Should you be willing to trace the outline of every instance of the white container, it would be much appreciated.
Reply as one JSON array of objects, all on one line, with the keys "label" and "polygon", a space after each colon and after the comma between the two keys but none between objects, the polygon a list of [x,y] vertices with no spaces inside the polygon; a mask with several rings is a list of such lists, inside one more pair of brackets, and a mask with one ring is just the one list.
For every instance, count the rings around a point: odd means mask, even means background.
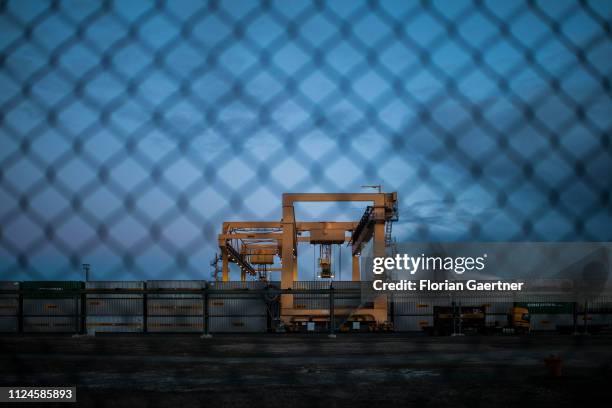
[{"label": "white container", "polygon": [[175,290],[185,289],[194,291],[194,294],[187,293],[183,294],[173,293],[162,294],[150,293],[148,296],[149,299],[160,298],[192,298],[198,296],[201,291],[206,285],[206,281],[200,280],[153,280],[145,282],[147,289],[154,290],[158,289]]},{"label": "white container", "polygon": [[147,332],[168,332],[172,333],[189,332],[203,332],[203,316],[157,316],[155,317],[149,317],[147,321]]},{"label": "white container", "polygon": [[3,333],[12,333],[17,332],[18,328],[18,321],[17,317],[14,317],[0,316],[0,332]]},{"label": "white container", "polygon": [[92,335],[96,333],[102,333],[133,332],[143,332],[143,320],[142,316],[87,316],[86,323],[86,329],[88,334]]},{"label": "white container", "polygon": [[573,314],[530,314],[531,320],[530,319],[531,326],[531,330],[536,331],[557,331],[559,326],[569,327],[573,326]]},{"label": "white container", "polygon": [[0,316],[17,316],[18,312],[18,297],[10,295],[0,295]]},{"label": "white container", "polygon": [[[18,300],[19,299],[18,294],[0,294],[0,332],[12,332],[17,331],[17,319],[19,303]],[[11,281],[0,281],[0,290],[19,290],[19,282]]]},{"label": "white container", "polygon": [[67,332],[77,332],[78,324],[77,320],[73,317],[52,316],[38,317],[31,317],[25,316],[23,320],[23,331],[27,333],[44,332],[54,333]]},{"label": "white container", "polygon": [[258,298],[231,298],[227,299],[217,298],[209,299],[208,304],[208,308],[209,316],[267,316],[267,311],[265,300]]},{"label": "white container", "polygon": [[79,314],[80,310],[80,299],[72,298],[53,298],[31,299],[23,299],[23,312],[24,316],[70,316]]},{"label": "white container", "polygon": [[264,317],[209,317],[209,331],[212,333],[242,333],[267,332],[267,319]]},{"label": "white container", "polygon": [[203,315],[203,306],[201,297],[189,298],[184,297],[178,298],[169,298],[166,297],[162,298],[149,298],[147,302],[148,317],[157,316],[199,316]]}]

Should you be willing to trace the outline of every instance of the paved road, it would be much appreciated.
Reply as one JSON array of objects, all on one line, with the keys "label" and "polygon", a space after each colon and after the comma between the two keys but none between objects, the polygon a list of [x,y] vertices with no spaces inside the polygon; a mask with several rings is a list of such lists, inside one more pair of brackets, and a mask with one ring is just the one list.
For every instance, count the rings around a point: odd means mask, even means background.
[{"label": "paved road", "polygon": [[[372,334],[340,336],[336,338],[288,335],[236,336],[216,336],[212,339],[201,339],[195,336],[54,337],[46,336],[0,337],[0,385],[77,385],[80,406],[175,406],[179,404],[210,406],[254,406],[282,407],[343,406],[360,407],[380,405],[472,407],[477,406],[525,406],[525,401],[553,407],[574,406],[599,396],[611,399],[608,389],[611,383],[612,336],[559,336],[435,338]],[[559,355],[563,360],[563,378],[548,378],[543,359],[551,354]]]}]

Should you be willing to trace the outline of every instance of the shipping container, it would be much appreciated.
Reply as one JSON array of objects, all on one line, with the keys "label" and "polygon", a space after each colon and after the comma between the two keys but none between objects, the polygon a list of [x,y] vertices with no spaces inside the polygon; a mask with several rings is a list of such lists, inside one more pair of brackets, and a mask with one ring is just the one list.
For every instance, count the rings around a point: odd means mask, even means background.
[{"label": "shipping container", "polygon": [[17,296],[7,295],[0,295],[0,316],[17,316],[18,310],[19,305]]},{"label": "shipping container", "polygon": [[[330,306],[330,300],[329,295],[309,294],[293,294],[293,307],[296,309],[322,309],[327,310]],[[342,308],[355,309],[361,307],[365,307],[366,303],[362,302],[361,296],[354,296],[348,297],[348,296],[335,293],[334,296],[334,308]]]},{"label": "shipping container", "polygon": [[150,332],[167,332],[171,333],[190,332],[203,332],[203,316],[155,316],[153,317],[149,317],[147,323],[147,330]]},{"label": "shipping container", "polygon": [[85,283],[85,289],[95,289],[114,290],[123,292],[127,291],[129,293],[114,293],[92,294],[87,296],[95,297],[114,298],[132,298],[137,296],[141,297],[142,296],[139,292],[145,288],[145,282],[141,281],[89,281]]},{"label": "shipping container", "polygon": [[176,290],[186,290],[193,291],[193,294],[189,293],[182,294],[176,293],[166,293],[162,294],[152,293],[148,294],[149,299],[162,298],[192,298],[200,296],[201,291],[206,287],[206,281],[200,280],[148,280],[146,284],[147,289],[155,291],[156,290],[165,290],[169,291]]},{"label": "shipping container", "polygon": [[147,311],[149,316],[199,316],[203,314],[203,306],[202,289],[206,286],[206,281],[147,281],[147,289],[179,290],[184,289],[192,290],[195,292],[182,294],[179,293],[149,294],[147,301]]},{"label": "shipping container", "polygon": [[217,317],[209,317],[209,332],[214,333],[244,333],[267,332],[267,319],[264,317],[253,316],[243,317]]},{"label": "shipping container", "polygon": [[292,290],[297,291],[293,296],[293,307],[297,309],[329,309],[330,305],[330,298],[328,293],[318,294],[300,294],[299,290],[329,290],[331,284],[334,289],[334,308],[353,308],[364,307],[364,303],[361,296],[361,283],[350,281],[334,281],[330,282],[322,281],[295,281],[292,286]]},{"label": "shipping container", "polygon": [[23,312],[24,316],[72,316],[80,314],[80,298],[73,297],[69,298],[61,298],[54,297],[50,298],[27,298],[23,300]]},{"label": "shipping container", "polygon": [[436,296],[416,294],[394,294],[389,298],[392,303],[392,310],[395,315],[433,315],[433,310],[434,306],[448,306],[452,304],[452,299],[448,296]]},{"label": "shipping container", "polygon": [[[19,305],[19,294],[0,294],[0,317],[15,317],[18,315]],[[20,290],[19,282],[11,281],[0,281],[0,290]],[[11,324],[5,322],[6,327],[11,327]],[[1,328],[0,326],[0,331],[6,331]],[[8,331],[13,331],[11,330],[5,330]]]},{"label": "shipping container", "polygon": [[86,310],[87,316],[142,316],[143,312],[143,301],[142,296],[138,297],[122,298],[105,298],[97,297],[100,295],[88,295],[86,302]]},{"label": "shipping container", "polygon": [[577,303],[577,312],[584,312],[585,308],[587,312],[592,313],[603,313],[603,314],[607,313],[612,314],[612,296],[602,295],[589,300],[584,302]]},{"label": "shipping container", "polygon": [[[224,316],[228,319],[247,317],[260,318],[267,322],[269,312],[274,313],[276,304],[278,299],[277,295],[261,293],[261,291],[270,287],[274,288],[275,283],[271,283],[259,281],[250,281],[246,282],[219,282],[211,283],[210,289],[214,291],[210,295],[208,301],[208,314],[216,318],[211,320],[217,321],[219,317]],[[224,290],[241,291],[233,294],[215,292]],[[230,325],[226,327],[228,331],[235,331],[234,326]],[[249,328],[252,323],[248,322],[247,329]],[[216,326],[220,323],[214,323]]]},{"label": "shipping container", "polygon": [[518,292],[515,298],[515,305],[518,307],[526,307],[536,313],[548,314],[563,313],[573,313],[575,301],[576,301],[575,296],[571,293],[560,292],[556,293],[544,292],[540,293]]},{"label": "shipping container", "polygon": [[463,293],[453,294],[452,299],[456,304],[460,304],[466,306],[484,306],[487,314],[507,314],[514,305],[515,297],[514,293],[500,291],[498,292],[480,292],[476,294],[468,293]]},{"label": "shipping container", "polygon": [[14,333],[18,331],[18,318],[16,317],[0,316],[0,333]]},{"label": "shipping container", "polygon": [[80,324],[80,319],[81,295],[66,292],[83,289],[83,283],[76,281],[28,281],[21,283],[21,289],[31,293],[24,294],[23,305],[23,332],[77,332]]},{"label": "shipping container", "polygon": [[516,302],[515,307],[523,307],[528,309],[530,315],[541,314],[547,314],[551,315],[558,314],[574,314],[574,302],[565,302],[547,301],[542,301]]},{"label": "shipping container", "polygon": [[[270,283],[262,281],[248,281],[244,282],[238,281],[232,281],[228,282],[211,282],[209,288],[211,289],[210,298],[219,299],[219,298],[228,299],[234,298],[239,299],[249,298],[260,299],[263,301],[268,300],[272,300],[273,295],[267,295],[264,291],[269,288],[279,288],[281,284]],[[239,291],[241,293],[214,293],[217,291],[226,291],[224,290]]]},{"label": "shipping container", "polygon": [[293,294],[293,308],[298,309],[329,309],[330,305],[330,301],[328,295],[310,294],[299,294],[295,293],[297,294]]},{"label": "shipping container", "polygon": [[[612,328],[612,313],[591,313],[586,315],[587,326],[600,326],[603,328]],[[577,325],[584,325],[585,318],[584,314],[577,316]]]},{"label": "shipping container", "polygon": [[433,315],[425,316],[411,316],[403,315],[401,316],[397,316],[393,324],[394,330],[400,332],[422,332],[424,328],[433,326]]},{"label": "shipping container", "polygon": [[44,332],[56,333],[63,332],[77,332],[78,330],[79,322],[74,317],[52,316],[38,316],[34,317],[28,316],[24,316],[23,321],[23,331],[27,333]]},{"label": "shipping container", "polygon": [[412,293],[406,293],[404,294],[395,294],[390,297],[390,301],[393,305],[394,313],[401,315],[415,315],[431,313],[434,306],[451,306],[453,303],[457,305],[479,307],[484,306],[487,313],[496,314],[505,314],[513,307],[514,301],[513,295],[505,293],[496,294],[490,293],[483,293],[478,295],[459,293],[448,294]]},{"label": "shipping container", "polygon": [[143,332],[143,316],[87,316],[86,329],[87,333],[91,335],[97,333],[113,333],[120,332],[124,333],[129,332]]},{"label": "shipping container", "polygon": [[77,332],[80,324],[81,295],[67,292],[81,290],[84,283],[75,281],[27,281],[21,283],[21,289],[30,292],[23,295],[23,331],[27,333],[34,332]]},{"label": "shipping container", "polygon": [[512,295],[505,293],[496,294],[488,293],[475,294],[453,293],[434,294],[430,293],[401,293],[390,296],[389,301],[390,305],[389,309],[393,316],[394,327],[396,331],[419,331],[424,327],[433,326],[434,312],[435,308],[451,308],[453,304],[458,307],[467,308],[474,307],[484,311],[485,320],[481,323],[488,327],[504,327],[507,323],[507,314],[514,304]]},{"label": "shipping container", "polygon": [[555,313],[551,314],[539,313],[532,313],[530,310],[531,322],[531,330],[536,331],[558,331],[564,328],[568,328],[573,327],[574,321],[574,317],[573,313]]},{"label": "shipping container", "polygon": [[140,281],[89,281],[85,283],[86,289],[99,289],[123,291],[132,291],[135,293],[113,293],[87,294],[86,301],[86,330],[88,334],[103,333],[116,333],[143,332],[143,306],[144,296],[138,292],[144,288],[144,282]]},{"label": "shipping container", "polygon": [[220,281],[218,282],[210,282],[209,288],[215,290],[246,290],[244,291],[253,290],[260,290],[265,289],[270,286],[275,286],[280,287],[280,282],[250,281],[230,281],[224,282]]},{"label": "shipping container", "polygon": [[14,281],[0,281],[0,290],[19,290],[20,286],[20,282]]},{"label": "shipping container", "polygon": [[86,283],[86,289],[99,289],[129,291],[133,289],[134,293],[120,293],[88,294],[86,307],[88,316],[142,316],[143,312],[143,295],[138,292],[144,288],[144,282],[140,281],[90,281]]},{"label": "shipping container", "polygon": [[265,301],[260,298],[230,298],[226,299],[220,298],[209,299],[208,311],[210,316],[267,316],[267,309]]},{"label": "shipping container", "polygon": [[260,293],[253,293],[249,291],[260,291],[270,287],[279,288],[280,284],[256,281],[249,282],[217,282],[211,285],[212,290],[238,290],[242,293],[229,294],[225,293],[211,293],[208,303],[209,321],[209,332],[267,332],[268,318],[268,312],[274,314],[278,296],[268,295]]},{"label": "shipping container", "polygon": [[147,303],[148,316],[199,316],[203,315],[203,306],[202,297],[198,295],[199,296],[193,297],[167,298],[149,298]]},{"label": "shipping container", "polygon": [[75,281],[25,281],[21,283],[21,289],[30,292],[23,296],[27,298],[33,298],[42,297],[49,298],[75,296],[72,294],[63,293],[66,292],[80,290],[84,287],[83,282]]},{"label": "shipping container", "polygon": [[150,332],[203,332],[203,299],[202,290],[206,287],[206,282],[197,280],[189,281],[161,281],[147,281],[147,289],[179,290],[184,289],[193,290],[194,293],[177,294],[179,293],[149,294],[147,301],[147,330]]}]

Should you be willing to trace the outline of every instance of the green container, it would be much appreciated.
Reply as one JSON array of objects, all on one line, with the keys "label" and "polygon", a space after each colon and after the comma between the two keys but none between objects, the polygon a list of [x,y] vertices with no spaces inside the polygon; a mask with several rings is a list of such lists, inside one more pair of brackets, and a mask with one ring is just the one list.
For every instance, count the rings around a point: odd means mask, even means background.
[{"label": "green container", "polygon": [[72,297],[73,295],[64,293],[70,291],[79,290],[84,288],[83,282],[77,281],[25,281],[21,283],[21,290],[28,292],[31,292],[23,294],[25,298],[61,298]]},{"label": "green container", "polygon": [[519,302],[515,303],[515,307],[522,307],[527,308],[530,314],[564,314],[573,313],[574,307],[574,302],[554,302],[544,301],[542,302]]}]

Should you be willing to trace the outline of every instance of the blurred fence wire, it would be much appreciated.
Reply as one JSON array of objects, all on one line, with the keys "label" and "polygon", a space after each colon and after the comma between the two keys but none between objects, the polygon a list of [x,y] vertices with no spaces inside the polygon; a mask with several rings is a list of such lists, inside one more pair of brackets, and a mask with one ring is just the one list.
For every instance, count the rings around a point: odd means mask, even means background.
[{"label": "blurred fence wire", "polygon": [[[355,191],[363,184],[382,183],[386,191],[399,191],[402,221],[395,230],[398,240],[612,240],[611,179],[612,169],[610,75],[612,71],[611,2],[592,1],[517,2],[479,1],[259,1],[100,1],[0,1],[0,6],[0,276],[4,279],[78,278],[81,263],[92,263],[99,279],[200,278],[207,275],[221,221],[232,219],[280,219],[280,195],[286,191]],[[362,208],[331,206],[303,212],[318,219],[359,218]]]}]

